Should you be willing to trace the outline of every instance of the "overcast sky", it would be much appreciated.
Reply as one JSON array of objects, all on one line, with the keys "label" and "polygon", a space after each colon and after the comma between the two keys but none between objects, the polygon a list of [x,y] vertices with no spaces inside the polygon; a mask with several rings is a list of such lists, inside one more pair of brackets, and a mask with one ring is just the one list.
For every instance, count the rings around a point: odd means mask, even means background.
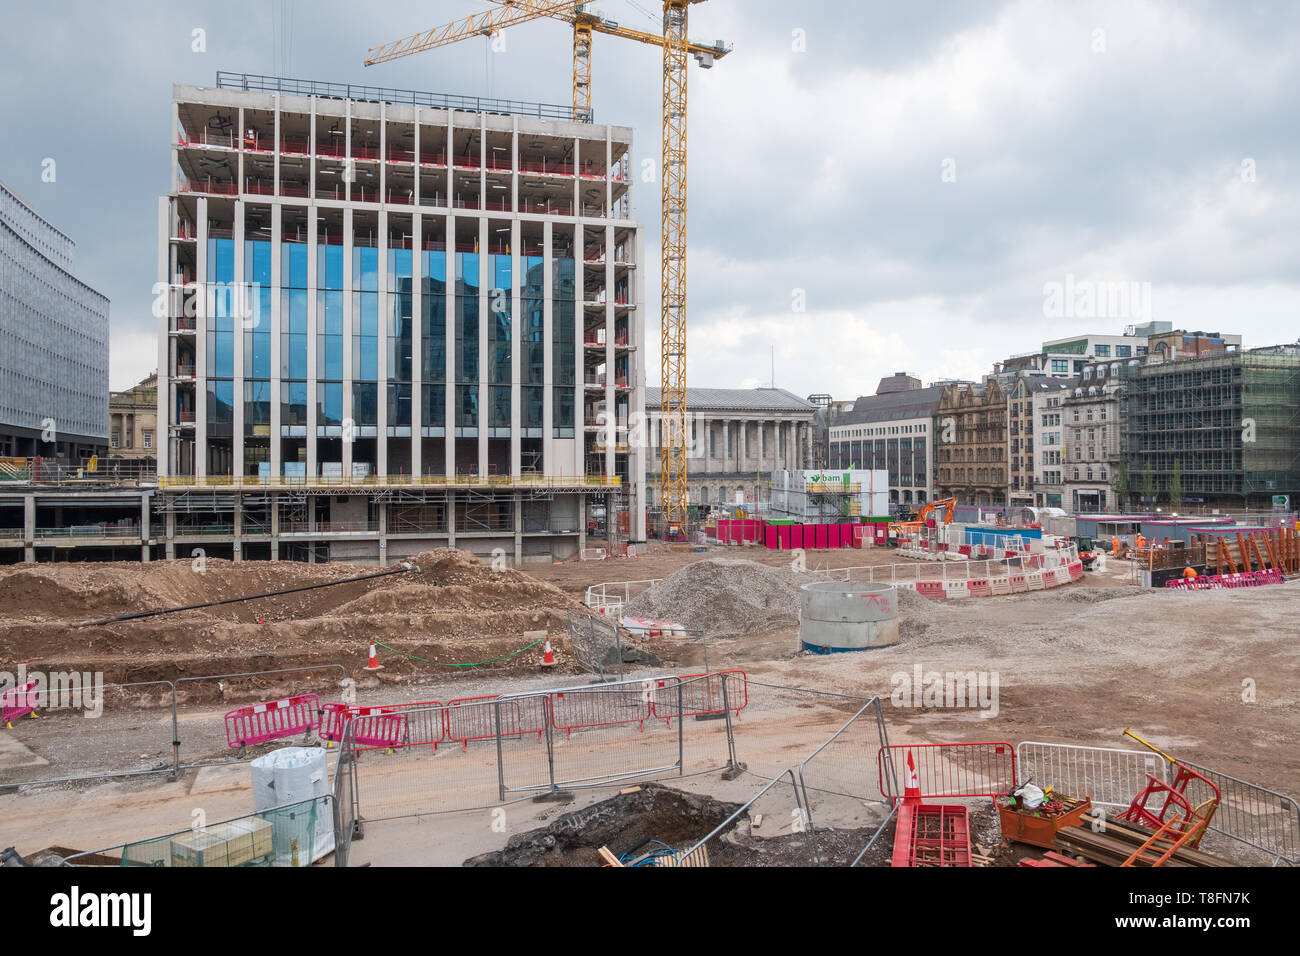
[{"label": "overcast sky", "polygon": [[[879,377],[902,369],[925,378],[976,378],[1000,358],[1076,332],[1117,333],[1148,315],[1097,315],[1081,299],[1074,314],[1045,315],[1045,286],[1072,278],[1076,288],[1106,292],[1105,283],[1150,283],[1150,316],[1186,328],[1241,333],[1247,347],[1297,340],[1300,331],[1300,5],[1291,2],[1041,2],[712,0],[691,7],[691,38],[734,42],[736,50],[709,72],[690,67],[688,380],[703,387],[768,385],[774,346],[776,384],[800,394],[828,392],[845,399],[872,392]],[[510,29],[502,53],[478,39],[365,69],[366,48],[487,8],[482,0],[358,4],[299,0],[146,3],[50,1],[0,6],[0,178],[77,243],[76,275],[112,299],[111,386],[127,387],[156,363],[150,291],[155,280],[157,198],[168,186],[170,84],[214,85],[218,69],[565,104],[570,94],[570,29],[546,20]],[[596,120],[634,127],[636,163],[659,156],[660,55],[654,48],[598,35],[593,46]],[[658,384],[658,186],[637,184],[633,211],[645,226],[650,385]],[[605,0],[593,7],[626,25],[657,32],[655,0]],[[195,28],[205,30],[206,51],[192,50]],[[54,159],[55,182],[42,182],[44,160]]]}]

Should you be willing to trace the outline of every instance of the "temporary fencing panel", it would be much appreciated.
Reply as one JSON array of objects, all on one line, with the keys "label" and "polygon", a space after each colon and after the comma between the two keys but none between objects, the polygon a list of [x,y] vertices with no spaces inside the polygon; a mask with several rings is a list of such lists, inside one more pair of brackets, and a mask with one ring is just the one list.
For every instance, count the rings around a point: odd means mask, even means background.
[{"label": "temporary fencing panel", "polygon": [[792,543],[794,535],[798,530],[798,526],[781,525],[768,529],[776,532],[779,544],[782,550],[787,550],[798,545]]},{"label": "temporary fencing panel", "polygon": [[569,735],[576,729],[636,723],[640,728],[650,718],[654,681],[643,681],[638,684],[616,685],[606,688],[577,689],[550,694],[553,726]]},{"label": "temporary fencing panel", "polygon": [[317,694],[312,693],[279,700],[236,708],[224,715],[229,748],[237,748],[307,733],[320,725],[320,706]]},{"label": "temporary fencing panel", "polygon": [[804,530],[803,526],[799,524],[788,526],[790,534],[790,547],[794,549],[802,549],[804,546]]},{"label": "temporary fencing panel", "polygon": [[827,526],[823,524],[815,525],[815,548],[820,550],[828,548],[828,530]]},{"label": "temporary fencing panel", "polygon": [[1095,806],[1127,809],[1134,797],[1148,782],[1148,773],[1167,783],[1166,762],[1151,752],[1057,744],[1027,741],[1017,747],[1019,773],[1025,780],[1032,776],[1040,786],[1051,785],[1056,792],[1077,798],[1089,798]]},{"label": "temporary fencing panel", "polygon": [[[1270,789],[1229,776],[1200,765],[1185,761],[1185,765],[1204,776],[1219,789],[1221,797],[1217,811],[1209,826],[1209,830],[1256,848],[1273,857],[1274,861],[1283,861],[1292,865],[1300,865],[1300,805],[1294,798]],[[1199,794],[1193,795],[1189,789],[1189,798],[1194,805],[1200,798]]]},{"label": "temporary fencing panel", "polygon": [[[739,713],[747,704],[747,676],[741,669],[703,674],[684,675],[679,678],[657,679],[651,701],[651,713],[657,719],[662,719],[670,723],[674,717],[688,717],[723,713],[724,709]],[[680,714],[678,687],[680,683]]]},{"label": "temporary fencing panel", "polygon": [[768,550],[773,550],[787,545],[781,543],[782,536],[788,543],[788,531],[783,537],[779,532],[785,530],[784,526],[767,526],[764,530],[764,545]]},{"label": "temporary fencing panel", "polygon": [[[889,749],[895,767],[907,767],[908,754],[912,756],[917,772],[921,796],[926,797],[968,797],[995,796],[1008,793],[1014,788],[1017,773],[1015,748],[1009,742],[979,742],[975,743],[941,744],[891,745]],[[884,747],[876,754],[881,795],[888,797],[897,797],[902,795],[890,793],[885,780],[883,761]]]},{"label": "temporary fencing panel", "polygon": [[840,546],[840,527],[837,523],[828,526],[827,530],[828,534],[828,548],[838,549]]},{"label": "temporary fencing panel", "polygon": [[452,700],[448,703],[446,713],[446,739],[455,742],[461,742],[465,750],[470,740],[495,739],[497,735],[496,714],[498,709],[496,702],[500,700],[500,731],[502,737],[513,737],[536,733],[539,739],[545,731],[547,718],[545,697],[503,698],[498,694],[479,697]]}]

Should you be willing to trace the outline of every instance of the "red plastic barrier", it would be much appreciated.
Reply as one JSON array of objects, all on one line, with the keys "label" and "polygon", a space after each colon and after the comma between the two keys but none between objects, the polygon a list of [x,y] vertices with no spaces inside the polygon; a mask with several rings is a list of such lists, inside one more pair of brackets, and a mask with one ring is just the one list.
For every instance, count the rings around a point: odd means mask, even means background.
[{"label": "red plastic barrier", "polygon": [[855,548],[861,548],[866,537],[867,526],[859,524],[852,526],[852,542],[851,546]]},{"label": "red plastic barrier", "polygon": [[1023,574],[1014,574],[1008,576],[1012,593],[1022,593],[1028,591],[1027,575]]},{"label": "red plastic barrier", "polygon": [[[747,677],[743,669],[703,674],[682,675],[678,678],[655,679],[654,693],[651,698],[651,714],[657,719],[664,719],[670,726],[672,718],[724,713],[723,674],[727,675],[726,682],[726,709],[739,713],[747,704]],[[681,681],[681,714],[678,713],[678,681]]]},{"label": "red plastic barrier", "polygon": [[983,597],[992,595],[991,585],[988,579],[970,579],[967,583],[970,592],[972,596]]},{"label": "red plastic barrier", "polygon": [[[915,763],[921,795],[925,797],[991,797],[1010,792],[1016,781],[1016,759],[1014,745],[1004,741],[991,742],[890,745],[890,751],[899,787],[904,787],[908,753],[912,755]],[[902,793],[890,794],[883,776],[883,747],[877,754],[879,788],[883,796],[901,799]]]},{"label": "red plastic barrier", "polygon": [[225,715],[225,723],[229,748],[238,748],[307,733],[320,726],[320,703],[315,692],[274,701],[236,708]]},{"label": "red plastic barrier", "polygon": [[815,548],[821,550],[828,549],[828,530],[827,526],[823,524],[815,525]]},{"label": "red plastic barrier", "polygon": [[970,558],[972,553],[972,549],[970,545],[960,545],[958,549],[959,553],[965,557]]},{"label": "red plastic barrier", "polygon": [[931,805],[919,803],[906,803],[899,809],[890,867],[972,867],[971,834],[968,808],[962,805]]},{"label": "red plastic barrier", "polygon": [[[771,551],[781,547],[780,541],[779,526],[767,526],[764,530],[764,546]],[[788,542],[788,533],[786,537]]]},{"label": "red plastic barrier", "polygon": [[924,597],[932,599],[945,599],[945,591],[943,582],[927,582],[923,581],[916,583],[916,589],[917,593]]},{"label": "red plastic barrier", "polygon": [[318,730],[319,739],[331,742],[338,742],[342,740],[346,723],[349,716],[349,707],[342,703],[331,702],[321,706],[321,718]]},{"label": "red plastic barrier", "polygon": [[546,697],[502,698],[497,695],[452,700],[448,703],[446,712],[446,736],[448,740],[461,742],[465,750],[470,740],[496,738],[496,701],[501,699],[500,712],[501,731],[503,736],[519,736],[536,732],[539,741],[545,730],[547,718]]},{"label": "red plastic barrier", "polygon": [[36,681],[29,681],[21,687],[14,687],[0,694],[0,723],[7,723],[12,720],[34,712],[37,706],[39,694]]},{"label": "red plastic barrier", "polygon": [[732,544],[741,544],[743,540],[743,520],[735,520],[730,523],[730,534],[729,539]]},{"label": "red plastic barrier", "polygon": [[651,717],[651,702],[653,695],[653,681],[645,680],[639,686],[627,685],[556,692],[550,695],[552,724],[556,729],[565,731],[568,736],[576,729],[635,723],[641,730],[645,721]]},{"label": "red plastic barrier", "polygon": [[406,715],[380,707],[357,708],[356,714],[353,718],[353,738],[359,749],[375,749],[382,748],[391,749],[404,745],[406,736]]}]

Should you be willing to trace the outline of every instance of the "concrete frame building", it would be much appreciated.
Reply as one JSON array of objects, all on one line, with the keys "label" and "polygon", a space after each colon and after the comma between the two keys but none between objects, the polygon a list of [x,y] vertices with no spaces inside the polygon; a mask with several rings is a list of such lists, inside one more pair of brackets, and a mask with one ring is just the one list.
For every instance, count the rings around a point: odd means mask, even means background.
[{"label": "concrete frame building", "polygon": [[[689,504],[711,509],[736,505],[738,495],[750,507],[770,501],[770,474],[775,471],[804,469],[811,466],[816,405],[780,388],[731,389],[687,387],[687,406],[689,419],[688,452]],[[660,388],[646,389],[646,404],[649,411],[645,436],[650,448],[649,484],[653,487],[659,476],[659,416]]]},{"label": "concrete frame building", "polygon": [[881,381],[875,395],[861,397],[830,426],[829,463],[832,468],[856,468],[888,471],[890,507],[924,504],[933,498],[936,459],[934,421],[944,390],[943,386],[922,387],[920,380],[900,372]]},{"label": "concrete frame building", "polygon": [[[1154,354],[1145,365],[1122,367],[1123,457],[1127,467],[1129,494],[1141,495],[1144,470],[1150,465],[1158,503],[1177,511],[1184,502],[1214,507],[1272,509],[1275,496],[1289,496],[1291,510],[1300,499],[1300,346],[1292,344],[1238,351],[1217,352],[1197,358],[1162,361]],[[1180,474],[1183,503],[1169,500],[1169,482],[1176,465]]]},{"label": "concrete frame building", "polygon": [[159,488],[166,501],[169,551],[175,522],[206,507],[228,515],[233,556],[331,558],[382,562],[438,544],[513,555],[516,562],[566,557],[584,546],[590,497],[619,517],[611,527],[631,542],[644,539],[645,452],[628,441],[627,430],[645,408],[642,242],[630,205],[631,129],[570,120],[569,108],[220,73],[215,88],[175,86],[172,104],[172,188],[159,202],[159,286],[167,300],[159,325]]},{"label": "concrete frame building", "polygon": [[74,465],[106,450],[108,442],[109,299],[73,276],[74,242],[38,214],[31,206],[0,182],[0,457],[58,458]]}]

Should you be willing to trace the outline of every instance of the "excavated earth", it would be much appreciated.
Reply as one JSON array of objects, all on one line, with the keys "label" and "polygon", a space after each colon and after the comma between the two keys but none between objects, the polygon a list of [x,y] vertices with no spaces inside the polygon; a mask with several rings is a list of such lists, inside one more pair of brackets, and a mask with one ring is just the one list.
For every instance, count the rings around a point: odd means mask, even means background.
[{"label": "excavated earth", "polygon": [[[567,659],[566,614],[577,603],[557,588],[516,570],[494,570],[466,552],[440,549],[411,558],[415,571],[249,601],[113,623],[84,623],[110,617],[339,581],[380,570],[337,564],[206,561],[201,569],[188,562],[35,564],[0,568],[0,659],[10,671],[23,662],[29,669],[103,671],[105,683],[139,682],[339,663],[353,674],[366,663],[369,640],[382,642],[380,680],[438,671],[437,665],[476,664],[511,654],[526,645],[525,631],[547,630],[562,661]],[[541,647],[482,667],[505,672],[537,668]],[[214,685],[182,685],[181,698],[193,700],[215,692]],[[275,686],[275,678],[259,678],[239,687],[253,695]]]}]

